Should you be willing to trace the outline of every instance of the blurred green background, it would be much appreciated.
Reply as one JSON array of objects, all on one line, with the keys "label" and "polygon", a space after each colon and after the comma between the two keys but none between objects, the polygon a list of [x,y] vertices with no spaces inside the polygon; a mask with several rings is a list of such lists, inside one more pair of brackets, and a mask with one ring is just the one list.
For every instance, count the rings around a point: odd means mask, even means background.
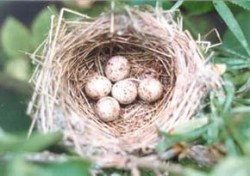
[{"label": "blurred green background", "polygon": [[[46,135],[36,134],[26,142],[25,136],[31,122],[30,118],[26,114],[26,110],[28,102],[32,94],[32,87],[28,81],[32,74],[34,67],[27,53],[32,53],[45,38],[49,28],[51,14],[57,14],[63,6],[92,16],[96,16],[102,12],[108,10],[110,6],[110,1],[75,0],[47,1],[9,1],[0,1],[0,173],[10,176],[19,175],[72,175],[87,175],[87,169],[90,163],[69,154],[67,163],[57,163],[38,165],[28,162],[24,159],[20,159],[22,154],[41,151],[48,149],[55,151],[49,147],[56,144],[61,138],[60,133],[54,133]],[[175,1],[161,0],[160,4],[164,10],[179,8],[183,16],[184,28],[189,30],[196,40],[198,35],[205,36],[212,29],[216,28],[220,34],[223,44],[218,47],[213,49],[213,56],[210,61],[214,63],[226,64],[226,71],[223,75],[224,83],[223,90],[225,93],[225,97],[216,97],[213,91],[210,93],[205,110],[202,115],[210,118],[209,124],[205,126],[202,133],[196,133],[195,138],[201,138],[201,143],[208,146],[219,142],[227,148],[228,153],[226,159],[217,166],[208,169],[201,168],[188,164],[183,166],[192,170],[187,175],[229,175],[247,176],[250,172],[248,166],[250,162],[250,86],[250,50],[249,46],[250,40],[250,5],[249,1],[239,1],[235,0],[223,1]],[[161,143],[161,147],[165,149],[177,142],[190,140],[189,136],[169,136],[165,134],[167,139]],[[127,5],[155,6],[156,2],[143,0],[119,1],[115,1],[117,7]],[[214,32],[207,39],[215,44],[219,42]],[[143,175],[154,175],[151,171],[147,172],[144,170]],[[130,175],[127,172],[115,171],[122,175]],[[6,153],[11,154],[12,159],[6,159]],[[109,170],[105,175],[109,175],[113,172]]]}]

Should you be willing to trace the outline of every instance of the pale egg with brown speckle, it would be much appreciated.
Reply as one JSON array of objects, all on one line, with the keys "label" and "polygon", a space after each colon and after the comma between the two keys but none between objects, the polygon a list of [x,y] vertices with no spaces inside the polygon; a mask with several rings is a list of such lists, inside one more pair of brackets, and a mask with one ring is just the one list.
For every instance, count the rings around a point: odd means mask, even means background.
[{"label": "pale egg with brown speckle", "polygon": [[98,117],[103,121],[108,122],[113,121],[119,118],[120,112],[120,106],[117,100],[112,97],[103,97],[97,102],[95,107],[95,111]]},{"label": "pale egg with brown speckle", "polygon": [[163,87],[162,83],[158,80],[154,78],[148,78],[141,80],[138,89],[138,94],[141,99],[147,102],[154,102],[158,100],[162,97],[163,91]]},{"label": "pale egg with brown speckle", "polygon": [[130,72],[131,67],[129,62],[125,57],[121,56],[112,56],[107,62],[105,69],[105,74],[107,78],[113,82],[115,82],[121,80],[122,80],[128,77]]},{"label": "pale egg with brown speckle", "polygon": [[115,83],[112,88],[112,92],[111,93],[114,98],[117,99],[119,103],[124,104],[126,105],[131,103],[134,102],[137,96],[137,88],[134,82],[128,79],[124,79],[126,80],[122,80]]},{"label": "pale egg with brown speckle", "polygon": [[85,91],[88,96],[94,100],[97,100],[108,95],[111,91],[112,85],[110,81],[110,80],[103,76],[99,75],[92,76],[94,77],[89,78],[85,86]]}]

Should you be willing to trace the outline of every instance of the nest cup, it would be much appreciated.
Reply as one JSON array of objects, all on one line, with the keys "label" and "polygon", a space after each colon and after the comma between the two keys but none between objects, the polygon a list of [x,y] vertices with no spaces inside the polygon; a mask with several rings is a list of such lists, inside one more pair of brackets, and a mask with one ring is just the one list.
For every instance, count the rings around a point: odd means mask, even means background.
[{"label": "nest cup", "polygon": [[[117,156],[126,156],[130,155],[141,156],[149,151],[153,151],[160,138],[157,132],[159,129],[168,132],[180,123],[189,121],[200,108],[202,100],[218,81],[218,76],[209,64],[206,64],[197,44],[188,33],[182,29],[182,16],[176,16],[176,12],[151,10],[144,11],[137,8],[126,8],[120,13],[105,13],[94,19],[78,13],[63,9],[58,18],[52,15],[51,27],[48,37],[32,56],[38,65],[32,78],[35,90],[28,110],[39,130],[45,133],[58,130],[62,131],[64,135],[64,143],[72,147],[82,156],[98,159],[110,158]],[[94,107],[96,102],[92,100],[85,94],[84,89],[87,79],[97,73],[105,76],[104,68],[109,58],[117,55],[126,57],[131,65],[129,78],[135,82],[147,77],[154,77],[161,81],[164,87],[162,99],[152,103],[145,102],[138,98],[132,104],[121,107],[120,119],[110,122],[103,122],[95,114]],[[65,11],[78,15],[79,20],[68,20],[63,18]],[[42,56],[38,56],[38,52],[42,52]]]}]

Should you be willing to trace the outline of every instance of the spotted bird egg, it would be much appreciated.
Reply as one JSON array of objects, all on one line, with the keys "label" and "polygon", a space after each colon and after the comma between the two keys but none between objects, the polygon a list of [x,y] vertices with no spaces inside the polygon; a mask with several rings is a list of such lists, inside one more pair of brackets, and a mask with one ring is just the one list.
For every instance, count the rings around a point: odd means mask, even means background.
[{"label": "spotted bird egg", "polygon": [[92,76],[94,77],[89,78],[85,86],[85,91],[88,96],[94,100],[97,100],[108,95],[111,91],[112,85],[110,81],[110,80],[103,76],[99,75]]},{"label": "spotted bird egg", "polygon": [[137,95],[137,88],[134,82],[128,79],[127,79],[116,82],[114,85],[113,85],[111,94],[119,103],[124,104],[129,104],[133,102],[136,99]]},{"label": "spotted bird egg", "polygon": [[116,99],[115,99],[111,97],[103,97],[96,103],[95,110],[96,113],[99,118],[104,121],[107,122],[113,121],[119,118],[120,110],[120,106]]},{"label": "spotted bird egg", "polygon": [[125,79],[126,78],[129,76],[130,69],[131,67],[128,61],[125,57],[121,56],[112,56],[108,61],[105,68],[105,74],[107,78],[114,82]]},{"label": "spotted bird egg", "polygon": [[162,97],[163,91],[163,87],[162,83],[158,80],[154,78],[147,78],[145,79],[144,79],[140,82],[138,90],[139,97],[143,100],[147,102],[153,102],[160,99]]}]

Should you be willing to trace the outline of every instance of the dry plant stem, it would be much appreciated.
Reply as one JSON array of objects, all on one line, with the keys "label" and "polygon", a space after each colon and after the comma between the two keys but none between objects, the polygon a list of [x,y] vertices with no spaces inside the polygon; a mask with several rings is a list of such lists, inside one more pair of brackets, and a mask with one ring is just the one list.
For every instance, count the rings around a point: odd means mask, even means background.
[{"label": "dry plant stem", "polygon": [[[29,133],[30,134],[36,123],[40,131],[45,133],[61,129],[64,135],[64,143],[75,149],[81,156],[97,159],[107,155],[107,160],[111,160],[117,155],[124,159],[132,154],[136,156],[133,162],[135,166],[148,165],[138,158],[148,150],[153,150],[160,138],[156,129],[160,129],[167,132],[180,123],[190,120],[196,112],[200,110],[203,99],[211,89],[219,85],[219,77],[213,70],[202,54],[197,44],[190,35],[188,31],[182,31],[182,19],[179,15],[176,19],[173,11],[162,11],[158,8],[147,11],[126,7],[123,12],[115,12],[105,13],[95,19],[91,18],[68,9],[63,9],[58,17],[52,15],[51,28],[47,38],[41,47],[32,55],[32,59],[38,65],[30,82],[34,84],[34,93],[29,105],[28,113],[34,118]],[[104,68],[109,58],[116,55],[125,56],[131,65],[130,78],[136,85],[141,80],[148,77],[153,77],[161,81],[163,85],[163,98],[153,103],[147,103],[137,98],[134,103],[121,107],[120,118],[111,122],[103,122],[96,115],[94,110],[95,102],[86,95],[84,90],[87,80],[97,72],[104,76]],[[64,19],[64,12],[75,14],[80,20],[74,21]],[[159,157],[157,157],[156,167],[162,167]],[[112,165],[120,165],[118,161]],[[208,42],[203,45],[208,47]]]}]

